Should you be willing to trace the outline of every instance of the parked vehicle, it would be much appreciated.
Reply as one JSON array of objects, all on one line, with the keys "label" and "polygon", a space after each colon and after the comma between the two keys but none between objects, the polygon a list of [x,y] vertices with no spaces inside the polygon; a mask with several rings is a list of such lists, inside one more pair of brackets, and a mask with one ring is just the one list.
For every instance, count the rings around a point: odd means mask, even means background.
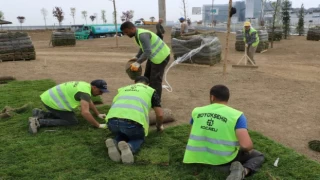
[{"label": "parked vehicle", "polygon": [[[70,27],[74,30],[76,38],[77,39],[86,39],[93,38],[108,37],[114,37],[116,34],[116,29],[114,24],[103,24],[101,25],[73,25]],[[120,29],[121,24],[117,26],[118,32],[118,36],[122,36],[123,35],[121,30]]]},{"label": "parked vehicle", "polygon": [[141,25],[156,25],[158,22],[153,21],[155,22],[150,21],[138,20],[136,20],[134,24],[138,26]]}]

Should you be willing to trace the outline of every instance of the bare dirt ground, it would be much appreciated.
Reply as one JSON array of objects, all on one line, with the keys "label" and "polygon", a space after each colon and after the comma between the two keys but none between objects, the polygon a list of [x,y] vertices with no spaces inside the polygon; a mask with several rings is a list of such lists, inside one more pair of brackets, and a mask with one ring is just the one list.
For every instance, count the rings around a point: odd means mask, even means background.
[{"label": "bare dirt ground", "polygon": [[[235,64],[242,56],[244,52],[237,52],[234,47],[235,36],[231,35],[230,49],[228,59],[227,75],[223,79],[222,72],[222,63],[212,67],[196,65],[184,64],[173,67],[168,74],[168,80],[173,88],[172,94],[163,90],[163,107],[170,108],[173,112],[178,121],[173,124],[188,123],[193,109],[198,106],[208,105],[209,101],[209,90],[213,85],[223,83],[231,89],[231,97],[229,105],[244,112],[248,120],[249,128],[262,133],[274,140],[292,148],[315,160],[320,161],[320,154],[308,149],[308,141],[318,139],[320,134],[320,104],[319,100],[320,94],[320,42],[306,41],[306,37],[290,37],[290,39],[275,43],[273,48],[262,54],[256,54],[256,61],[259,66],[258,70],[242,69],[232,69],[230,64]],[[29,32],[36,49],[37,60],[33,61],[0,62],[0,76],[5,75],[15,76],[19,80],[52,79],[59,83],[67,81],[78,80],[90,81],[97,78],[105,79],[109,85],[110,93],[103,96],[104,102],[110,104],[119,87],[132,83],[124,71],[124,67],[128,59],[135,55],[138,49],[132,39],[125,37],[119,38],[119,48],[115,48],[115,39],[113,38],[78,41],[76,47],[49,47],[50,32]],[[223,47],[225,46],[225,33],[217,33]],[[170,29],[165,37],[165,41],[170,45]]]}]

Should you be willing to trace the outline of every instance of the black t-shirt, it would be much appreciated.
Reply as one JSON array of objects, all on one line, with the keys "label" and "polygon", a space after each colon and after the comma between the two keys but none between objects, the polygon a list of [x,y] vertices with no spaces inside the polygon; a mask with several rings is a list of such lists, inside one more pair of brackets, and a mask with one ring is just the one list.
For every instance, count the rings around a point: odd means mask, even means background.
[{"label": "black t-shirt", "polygon": [[77,92],[74,96],[74,97],[77,101],[81,101],[82,100],[86,101],[90,103],[91,102],[91,98],[90,94],[82,92]]},{"label": "black t-shirt", "polygon": [[159,96],[155,90],[152,96],[151,102],[151,106],[152,108],[157,107],[161,107],[161,100]]}]

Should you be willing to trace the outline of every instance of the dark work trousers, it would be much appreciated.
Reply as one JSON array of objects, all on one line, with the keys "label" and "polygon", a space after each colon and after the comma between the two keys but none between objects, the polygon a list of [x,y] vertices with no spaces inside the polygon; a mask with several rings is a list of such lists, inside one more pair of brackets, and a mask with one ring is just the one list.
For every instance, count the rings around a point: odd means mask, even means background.
[{"label": "dark work trousers", "polygon": [[239,161],[245,168],[250,169],[250,174],[248,175],[251,175],[258,171],[262,165],[264,161],[264,155],[260,152],[256,150],[252,150],[250,153],[245,151],[240,150],[235,158],[235,159],[228,163],[223,165],[215,166],[214,168],[218,170],[225,171],[229,171],[230,166],[232,162]]},{"label": "dark work trousers", "polygon": [[155,89],[161,100],[162,88],[162,82],[165,68],[168,63],[170,59],[170,54],[163,62],[159,64],[155,64],[149,60],[147,60],[146,68],[145,71],[144,76],[148,78],[150,82],[149,86]]},{"label": "dark work trousers", "polygon": [[63,126],[67,126],[74,125],[78,124],[78,121],[76,117],[74,112],[66,111],[61,111],[53,109],[46,105],[44,105],[47,109],[50,112],[47,112],[43,113],[43,116],[39,118],[40,127],[44,127]]},{"label": "dark work trousers", "polygon": [[163,35],[161,33],[157,33],[157,35],[162,41],[163,39]]}]

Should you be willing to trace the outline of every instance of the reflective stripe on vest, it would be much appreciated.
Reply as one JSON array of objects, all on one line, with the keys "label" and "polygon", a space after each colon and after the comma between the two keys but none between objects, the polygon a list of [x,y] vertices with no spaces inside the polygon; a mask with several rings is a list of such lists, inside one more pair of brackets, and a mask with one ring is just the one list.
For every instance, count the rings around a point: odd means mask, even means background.
[{"label": "reflective stripe on vest", "polygon": [[[134,110],[138,111],[142,113],[145,113],[143,109],[140,107],[134,105],[126,104],[114,104],[110,107],[113,108],[125,108]],[[149,123],[149,119],[148,115],[145,115],[145,117],[146,123],[150,124]]]},{"label": "reflective stripe on vest", "polygon": [[143,52],[144,50],[142,44],[139,38],[139,35],[142,33],[150,33],[151,35],[151,47],[150,45],[151,50],[151,54],[149,58],[154,64],[159,64],[163,62],[170,54],[170,48],[165,44],[163,40],[162,40],[154,33],[148,30],[142,29],[138,28],[140,29],[137,29],[137,33],[136,35],[135,42],[139,45]]},{"label": "reflective stripe on vest", "polygon": [[72,109],[70,105],[63,94],[59,86],[61,85],[56,86],[58,87],[54,87],[50,89],[49,88],[49,92],[50,96],[58,106],[58,107],[62,109],[66,109],[65,106],[64,107],[62,103],[58,98],[53,92],[53,88],[56,88],[58,93],[60,97],[64,103],[68,108],[67,110],[71,111]]},{"label": "reflective stripe on vest", "polygon": [[220,140],[212,138],[211,138],[204,136],[199,136],[193,135],[191,134],[189,138],[190,139],[198,141],[204,141],[214,144],[219,144],[229,146],[239,146],[239,142],[237,141],[232,141]]},{"label": "reflective stripe on vest", "polygon": [[225,151],[220,151],[211,149],[207,147],[198,147],[187,145],[186,149],[190,151],[201,152],[205,152],[221,156],[229,156],[233,154],[235,152]]}]

